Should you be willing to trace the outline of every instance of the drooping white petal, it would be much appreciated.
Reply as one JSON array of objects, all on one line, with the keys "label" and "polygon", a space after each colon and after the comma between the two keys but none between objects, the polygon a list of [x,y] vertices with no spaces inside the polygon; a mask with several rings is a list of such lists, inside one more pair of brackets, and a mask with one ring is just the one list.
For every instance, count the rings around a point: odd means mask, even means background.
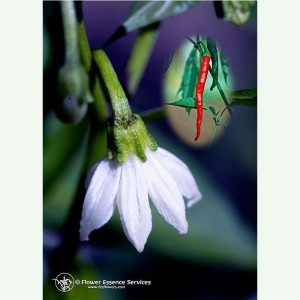
[{"label": "drooping white petal", "polygon": [[185,214],[185,207],[184,203],[183,198],[178,188],[176,183],[171,175],[165,167],[156,157],[155,152],[149,150],[147,153],[147,161],[144,165],[144,172],[147,183],[149,195],[156,208],[160,214],[164,217],[167,222],[173,226],[178,230],[181,235],[187,233],[188,225]]},{"label": "drooping white petal", "polygon": [[138,160],[137,156],[131,155],[122,167],[120,183],[117,198],[117,204],[125,234],[139,252],[142,252],[152,228],[151,213],[148,197],[147,186],[143,174],[143,170],[144,164]]},{"label": "drooping white petal", "polygon": [[201,192],[200,192],[193,176],[186,164],[181,161],[181,160],[171,153],[164,149],[159,147],[156,152],[153,153],[166,168],[170,173],[178,186],[181,193],[184,197],[188,199],[187,206],[190,207],[197,202],[202,198]]},{"label": "drooping white petal", "polygon": [[99,228],[109,221],[113,213],[115,206],[115,200],[118,189],[121,171],[121,167],[114,161],[109,160],[105,157],[98,165],[95,171],[87,191],[84,201],[82,214],[82,218],[80,224],[80,240],[88,240],[89,233],[93,230]]}]

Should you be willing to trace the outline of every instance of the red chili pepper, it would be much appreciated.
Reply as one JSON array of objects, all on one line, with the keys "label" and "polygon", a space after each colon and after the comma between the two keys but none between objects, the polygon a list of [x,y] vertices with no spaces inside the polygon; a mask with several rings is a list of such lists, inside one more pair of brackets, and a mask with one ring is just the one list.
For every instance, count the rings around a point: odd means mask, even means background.
[{"label": "red chili pepper", "polygon": [[197,120],[196,127],[197,131],[195,139],[195,141],[199,138],[201,129],[202,118],[203,110],[203,93],[209,69],[210,56],[208,55],[204,55],[202,61],[200,69],[199,76],[196,88],[196,100],[197,116]]}]

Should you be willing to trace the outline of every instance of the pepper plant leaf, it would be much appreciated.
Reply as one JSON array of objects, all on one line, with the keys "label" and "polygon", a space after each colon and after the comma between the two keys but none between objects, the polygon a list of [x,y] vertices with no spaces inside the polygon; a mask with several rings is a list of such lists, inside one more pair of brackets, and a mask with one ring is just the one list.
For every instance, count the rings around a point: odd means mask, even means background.
[{"label": "pepper plant leaf", "polygon": [[228,86],[227,77],[228,79],[229,67],[229,61],[227,57],[226,57],[222,51],[219,51],[220,55],[220,59],[223,75],[226,83]]},{"label": "pepper plant leaf", "polygon": [[[197,82],[197,78],[199,71],[198,61],[197,56],[198,56],[197,52],[199,51],[193,47],[188,57],[185,65],[183,74],[181,84],[177,93],[177,96],[181,91],[181,95],[183,99],[186,99],[194,96]],[[191,109],[190,107],[186,107],[186,119],[189,117]]]},{"label": "pepper plant leaf", "polygon": [[126,19],[123,23],[117,30],[109,39],[106,43],[106,46],[116,40],[133,31],[138,29],[143,28],[154,23],[162,21],[169,17],[177,15],[183,13],[196,5],[201,1],[193,1],[189,0],[187,1],[138,1],[134,3],[131,11]]},{"label": "pepper plant leaf", "polygon": [[207,39],[207,47],[209,51],[211,57],[212,65],[212,73],[213,81],[211,86],[210,88],[211,92],[218,83],[218,52],[216,42],[210,39]]},{"label": "pepper plant leaf", "polygon": [[211,111],[214,116],[216,116],[216,111],[214,107],[213,106],[209,106],[209,110]]},{"label": "pepper plant leaf", "polygon": [[196,99],[193,97],[186,97],[188,98],[183,98],[177,101],[169,103],[166,103],[169,105],[182,107],[192,109],[192,108],[196,108]]},{"label": "pepper plant leaf", "polygon": [[184,12],[191,8],[197,4],[199,4],[199,1],[139,1],[134,4],[134,5],[132,10],[126,20],[124,21],[123,26],[126,30],[127,33],[132,31],[136,29],[142,28],[156,22],[161,21],[167,18]]},{"label": "pepper plant leaf", "polygon": [[252,89],[240,90],[232,92],[230,96],[231,101],[230,106],[247,106],[256,107],[257,105],[257,89],[255,88]]}]

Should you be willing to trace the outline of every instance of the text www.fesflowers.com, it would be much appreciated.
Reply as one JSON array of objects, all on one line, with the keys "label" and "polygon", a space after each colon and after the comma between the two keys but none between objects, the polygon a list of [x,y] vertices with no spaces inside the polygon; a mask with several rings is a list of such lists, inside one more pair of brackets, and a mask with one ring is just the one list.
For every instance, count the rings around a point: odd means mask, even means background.
[{"label": "text www.fesflowers.com", "polygon": [[91,280],[85,280],[85,279],[80,281],[78,280],[76,284],[78,285],[79,284],[87,286],[87,288],[92,289],[123,289],[127,287],[125,286],[149,286],[151,285],[151,281],[139,280],[122,280],[118,281],[102,280],[95,281]]}]

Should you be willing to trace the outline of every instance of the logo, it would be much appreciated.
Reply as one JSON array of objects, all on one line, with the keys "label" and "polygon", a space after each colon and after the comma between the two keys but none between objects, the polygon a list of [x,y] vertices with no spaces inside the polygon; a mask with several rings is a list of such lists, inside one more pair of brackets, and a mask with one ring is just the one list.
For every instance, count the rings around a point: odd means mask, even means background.
[{"label": "logo", "polygon": [[74,286],[74,278],[68,273],[61,273],[55,277],[57,278],[51,279],[55,281],[55,285],[58,290],[62,292],[69,292]]}]

